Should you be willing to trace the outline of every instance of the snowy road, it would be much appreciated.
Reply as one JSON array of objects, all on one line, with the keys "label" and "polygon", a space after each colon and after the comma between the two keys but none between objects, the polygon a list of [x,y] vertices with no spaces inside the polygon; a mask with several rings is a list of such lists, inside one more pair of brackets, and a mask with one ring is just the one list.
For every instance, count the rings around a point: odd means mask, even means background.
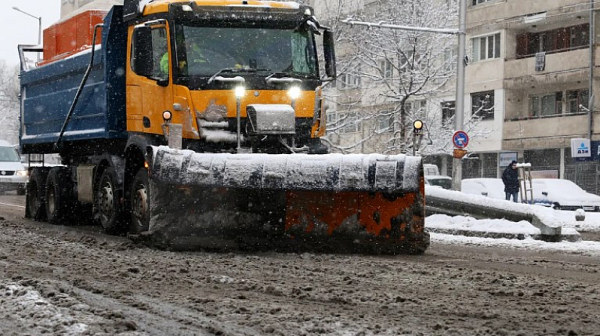
[{"label": "snowy road", "polygon": [[[173,253],[137,246],[124,238],[104,235],[92,226],[68,228],[22,219],[22,208],[0,205],[0,285],[0,335],[202,335],[600,335],[600,257],[554,251],[516,249],[509,246],[485,247],[434,239],[424,256],[372,256],[264,253],[256,254]],[[22,204],[22,196],[0,195],[0,203]]]}]

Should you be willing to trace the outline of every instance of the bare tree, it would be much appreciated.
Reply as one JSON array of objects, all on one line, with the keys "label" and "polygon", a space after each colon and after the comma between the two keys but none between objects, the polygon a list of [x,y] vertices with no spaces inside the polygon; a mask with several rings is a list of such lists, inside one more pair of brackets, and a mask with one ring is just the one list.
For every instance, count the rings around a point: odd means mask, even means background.
[{"label": "bare tree", "polygon": [[2,125],[3,132],[0,134],[0,138],[14,144],[18,143],[19,127],[19,99],[18,66],[9,66],[4,62],[0,62],[0,125]]},{"label": "bare tree", "polygon": [[[412,149],[412,124],[415,119],[422,119],[427,126],[425,138],[418,149],[423,154],[448,154],[452,151],[451,136],[454,130],[454,120],[452,116],[442,117],[444,97],[453,96],[453,87],[456,70],[456,36],[436,33],[343,25],[338,27],[343,32],[338,47],[341,73],[333,97],[335,104],[328,123],[329,145],[336,150],[344,152],[354,151],[392,153],[406,153]],[[457,2],[438,0],[377,0],[363,6],[355,5],[352,13],[335,13],[342,19],[350,17],[354,20],[416,27],[439,28],[455,28],[457,24]],[[474,130],[481,118],[478,113],[474,113],[465,119],[465,131]],[[344,0],[331,0],[326,2],[338,3]],[[476,132],[475,137],[485,132]]]}]

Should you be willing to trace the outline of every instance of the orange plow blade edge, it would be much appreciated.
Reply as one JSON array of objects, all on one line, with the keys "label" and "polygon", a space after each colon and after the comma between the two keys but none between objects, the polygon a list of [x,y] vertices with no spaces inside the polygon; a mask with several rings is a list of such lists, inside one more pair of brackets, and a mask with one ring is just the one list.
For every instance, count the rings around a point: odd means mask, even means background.
[{"label": "orange plow blade edge", "polygon": [[213,250],[261,250],[382,254],[423,253],[429,245],[429,234],[424,231],[425,206],[422,163],[420,158],[402,155],[356,154],[349,155],[333,154],[322,155],[218,154],[197,153],[185,150],[175,150],[165,147],[150,147],[152,160],[150,167],[150,227],[146,235],[153,244],[172,250],[206,249]]}]

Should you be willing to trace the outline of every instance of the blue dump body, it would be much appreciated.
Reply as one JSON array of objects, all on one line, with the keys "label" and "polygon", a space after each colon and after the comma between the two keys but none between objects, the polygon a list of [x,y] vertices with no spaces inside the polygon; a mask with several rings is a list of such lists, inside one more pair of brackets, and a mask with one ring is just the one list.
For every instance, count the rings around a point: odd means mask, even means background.
[{"label": "blue dump body", "polygon": [[[92,70],[76,105],[70,120],[65,129],[61,142],[83,145],[87,142],[100,139],[105,140],[123,139],[127,137],[126,126],[126,112],[125,83],[127,40],[127,26],[122,21],[122,6],[114,6],[103,21],[101,48],[96,47]],[[22,95],[21,120],[21,147],[24,153],[54,153],[53,145],[57,140],[90,61],[91,50],[27,71],[21,71],[21,91]]]}]

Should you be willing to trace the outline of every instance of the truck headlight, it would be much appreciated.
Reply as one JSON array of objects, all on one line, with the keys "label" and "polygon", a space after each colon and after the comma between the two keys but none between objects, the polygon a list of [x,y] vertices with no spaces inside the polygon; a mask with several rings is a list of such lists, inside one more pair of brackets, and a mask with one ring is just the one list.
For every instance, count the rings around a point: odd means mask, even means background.
[{"label": "truck headlight", "polygon": [[290,98],[294,100],[299,98],[301,95],[301,90],[299,87],[295,86],[291,88],[290,88],[288,92],[288,94],[290,97]]},{"label": "truck headlight", "polygon": [[18,170],[20,171],[16,171],[16,175],[19,176],[25,177],[29,175],[29,174],[28,170]]},{"label": "truck headlight", "polygon": [[245,93],[245,87],[241,86],[239,86],[235,88],[235,97],[239,99],[244,97]]}]

